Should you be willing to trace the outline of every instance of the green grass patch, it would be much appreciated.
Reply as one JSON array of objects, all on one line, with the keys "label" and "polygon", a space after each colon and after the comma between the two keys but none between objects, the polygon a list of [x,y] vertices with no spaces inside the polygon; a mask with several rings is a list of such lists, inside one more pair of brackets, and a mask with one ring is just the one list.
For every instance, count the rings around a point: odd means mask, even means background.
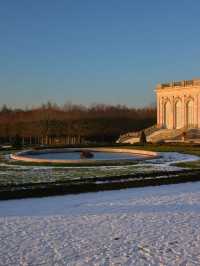
[{"label": "green grass patch", "polygon": [[[149,144],[141,145],[137,144],[126,146],[126,149],[139,149],[152,151],[161,152],[177,152],[194,155],[200,156],[200,145],[198,144],[190,144],[178,143],[174,144],[174,143],[172,144]],[[124,146],[118,146],[122,148]]]},{"label": "green grass patch", "polygon": [[134,165],[139,163],[139,160],[130,160],[112,161],[92,161],[85,163],[86,162],[80,163],[62,163],[52,162],[44,163],[36,162],[10,161],[9,160],[5,162],[8,164],[11,165],[32,166],[36,166],[59,167],[81,167],[102,166],[116,166],[130,165]]},{"label": "green grass patch", "polygon": [[176,166],[185,168],[196,169],[200,169],[200,160],[196,161],[188,162],[182,162],[174,164]]}]

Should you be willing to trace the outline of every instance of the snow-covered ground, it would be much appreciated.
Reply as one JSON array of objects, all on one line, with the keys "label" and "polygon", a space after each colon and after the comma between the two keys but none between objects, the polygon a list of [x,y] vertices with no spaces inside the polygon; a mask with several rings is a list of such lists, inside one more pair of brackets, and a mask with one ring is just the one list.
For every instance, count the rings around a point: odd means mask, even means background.
[{"label": "snow-covered ground", "polygon": [[177,171],[183,168],[172,165],[173,163],[199,160],[199,157],[197,156],[187,154],[183,154],[175,152],[161,152],[160,157],[150,160],[142,161],[137,164],[131,165],[102,166],[80,167],[57,167],[31,166],[11,165],[4,163],[0,163],[0,185],[20,185],[34,183],[42,183],[60,181],[74,180],[86,178],[92,178],[90,179],[105,177],[120,177],[133,174],[138,174],[146,172],[165,171]]},{"label": "snow-covered ground", "polygon": [[170,265],[200,265],[200,182],[155,187],[139,188],[115,191],[82,194],[78,195],[4,201],[0,201],[0,266],[15,265],[53,265],[85,266],[96,265],[102,266],[115,265]]}]

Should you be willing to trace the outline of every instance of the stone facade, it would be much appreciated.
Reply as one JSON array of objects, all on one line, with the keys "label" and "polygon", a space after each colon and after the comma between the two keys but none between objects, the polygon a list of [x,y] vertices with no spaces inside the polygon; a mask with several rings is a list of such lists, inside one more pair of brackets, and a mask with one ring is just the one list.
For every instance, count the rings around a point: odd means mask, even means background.
[{"label": "stone facade", "polygon": [[186,128],[186,129],[191,128],[200,128],[200,79],[196,79],[194,80],[186,80],[178,82],[174,82],[162,84],[159,84],[156,89],[157,101],[157,128],[177,129]]}]

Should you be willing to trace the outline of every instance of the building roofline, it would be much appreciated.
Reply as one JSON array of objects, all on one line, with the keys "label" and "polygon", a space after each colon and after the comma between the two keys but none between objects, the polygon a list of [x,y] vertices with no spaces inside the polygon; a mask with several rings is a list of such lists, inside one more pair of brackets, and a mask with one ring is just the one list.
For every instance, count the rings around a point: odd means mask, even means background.
[{"label": "building roofline", "polygon": [[171,88],[176,87],[187,87],[199,85],[200,87],[200,79],[193,79],[191,80],[186,80],[178,81],[174,81],[167,83],[163,83],[159,84],[156,86],[156,90]]}]

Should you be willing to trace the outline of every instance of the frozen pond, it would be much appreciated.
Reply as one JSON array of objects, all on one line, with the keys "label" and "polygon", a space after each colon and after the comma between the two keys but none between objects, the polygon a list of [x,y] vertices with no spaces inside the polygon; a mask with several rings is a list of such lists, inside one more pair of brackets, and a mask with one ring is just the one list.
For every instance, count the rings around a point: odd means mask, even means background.
[{"label": "frozen pond", "polygon": [[[55,152],[32,154],[31,155],[27,154],[26,153],[26,157],[37,159],[41,159],[58,160],[79,160],[80,158],[80,152],[78,151],[75,151],[71,152]],[[107,152],[94,151],[91,153],[95,156],[89,160],[118,160],[137,159],[142,157],[139,155],[134,155],[130,153],[125,153]]]},{"label": "frozen pond", "polygon": [[19,265],[67,265],[71,266],[78,265],[118,265],[122,266],[160,265],[200,265],[200,182],[157,187],[153,187],[94,193],[67,196],[51,197],[36,199],[13,200],[0,202],[0,265],[6,266]]}]

